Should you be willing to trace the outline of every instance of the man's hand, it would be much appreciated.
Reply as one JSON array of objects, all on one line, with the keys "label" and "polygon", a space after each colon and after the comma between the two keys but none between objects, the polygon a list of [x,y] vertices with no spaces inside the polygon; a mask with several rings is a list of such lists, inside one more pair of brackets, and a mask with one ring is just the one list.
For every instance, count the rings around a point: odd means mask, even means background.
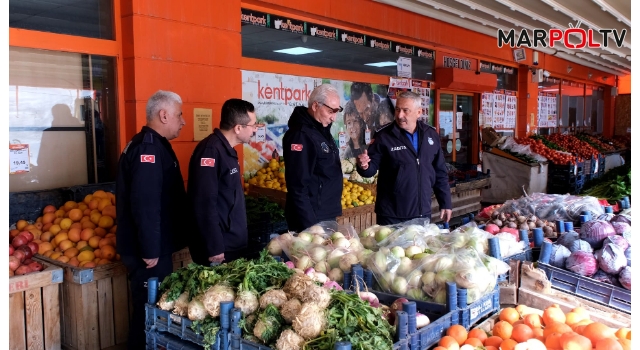
[{"label": "man's hand", "polygon": [[369,166],[370,159],[367,153],[367,150],[365,150],[364,153],[360,154],[357,158],[356,162],[359,167],[364,170],[367,170]]},{"label": "man's hand", "polygon": [[220,254],[215,256],[209,257],[209,261],[213,263],[222,263],[224,260],[224,253]]},{"label": "man's hand", "polygon": [[[443,218],[445,222],[449,222],[452,214],[452,209],[442,209],[440,213],[440,217],[442,220]],[[444,219],[445,217],[446,215],[446,219]]]},{"label": "man's hand", "polygon": [[155,259],[142,259],[147,265],[147,269],[152,268],[156,266],[158,262],[158,258],[153,258]]}]

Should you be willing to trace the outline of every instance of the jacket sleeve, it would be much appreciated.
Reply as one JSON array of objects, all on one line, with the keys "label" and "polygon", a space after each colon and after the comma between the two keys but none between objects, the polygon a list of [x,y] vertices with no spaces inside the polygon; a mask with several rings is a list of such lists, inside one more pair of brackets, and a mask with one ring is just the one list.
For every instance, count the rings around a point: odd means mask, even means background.
[{"label": "jacket sleeve", "polygon": [[131,164],[131,190],[130,197],[133,219],[139,231],[138,234],[139,245],[141,248],[141,257],[145,259],[150,259],[159,258],[161,251],[161,196],[163,188],[163,176],[162,151],[152,144],[141,143],[135,150],[132,155]]},{"label": "jacket sleeve", "polygon": [[317,219],[310,201],[308,185],[310,182],[316,162],[314,156],[315,152],[312,143],[304,133],[300,132],[287,134],[283,141],[283,150],[286,167],[285,168],[285,179],[287,186],[288,195],[287,200],[291,200],[293,205],[287,204],[288,209],[292,207],[304,227],[309,227],[317,223]]},{"label": "jacket sleeve", "polygon": [[[442,147],[437,147],[438,151],[434,158],[432,165],[435,173],[435,182],[433,190],[439,205],[440,209],[452,209],[451,196],[451,192],[448,181],[448,174],[443,155]],[[437,145],[441,145],[440,137],[434,133],[434,140]]]},{"label": "jacket sleeve", "polygon": [[190,168],[188,184],[189,190],[189,196],[193,210],[198,231],[201,235],[205,245],[205,249],[209,257],[224,253],[225,249],[224,241],[222,231],[219,222],[219,215],[217,206],[220,174],[220,165],[216,164],[219,157],[216,150],[213,148],[204,147],[201,151],[197,150],[192,156],[190,162]]},{"label": "jacket sleeve", "polygon": [[369,166],[365,171],[356,164],[356,170],[360,176],[368,178],[374,176],[379,169],[383,154],[383,147],[380,142],[379,138],[375,138],[373,142],[369,145],[367,149],[367,153],[370,159]]}]

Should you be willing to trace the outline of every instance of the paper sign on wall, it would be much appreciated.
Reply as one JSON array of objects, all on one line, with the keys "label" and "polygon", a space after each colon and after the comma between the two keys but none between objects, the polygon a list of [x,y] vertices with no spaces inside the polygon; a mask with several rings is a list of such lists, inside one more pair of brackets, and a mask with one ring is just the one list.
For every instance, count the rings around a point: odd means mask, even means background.
[{"label": "paper sign on wall", "polygon": [[212,127],[212,109],[194,108],[194,141],[199,141],[205,138],[211,134],[213,130]]},{"label": "paper sign on wall", "polygon": [[9,144],[10,152],[9,158],[10,162],[10,174],[15,174],[28,172],[30,171],[29,150],[29,144]]},{"label": "paper sign on wall", "polygon": [[266,125],[264,124],[257,124],[257,129],[255,135],[255,142],[265,142],[266,140]]},{"label": "paper sign on wall", "polygon": [[411,58],[407,57],[399,57],[397,61],[397,74],[399,77],[410,78],[412,77],[412,63]]}]

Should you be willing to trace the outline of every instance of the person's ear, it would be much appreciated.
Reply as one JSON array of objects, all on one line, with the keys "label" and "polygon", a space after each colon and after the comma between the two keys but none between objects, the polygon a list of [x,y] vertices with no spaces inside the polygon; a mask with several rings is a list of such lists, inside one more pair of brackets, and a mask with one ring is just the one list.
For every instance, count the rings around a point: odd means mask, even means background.
[{"label": "person's ear", "polygon": [[240,134],[242,126],[240,125],[236,125],[234,128],[235,133],[238,135]]},{"label": "person's ear", "polygon": [[168,115],[166,111],[167,110],[161,109],[159,112],[159,116],[161,123],[166,124],[168,123]]}]

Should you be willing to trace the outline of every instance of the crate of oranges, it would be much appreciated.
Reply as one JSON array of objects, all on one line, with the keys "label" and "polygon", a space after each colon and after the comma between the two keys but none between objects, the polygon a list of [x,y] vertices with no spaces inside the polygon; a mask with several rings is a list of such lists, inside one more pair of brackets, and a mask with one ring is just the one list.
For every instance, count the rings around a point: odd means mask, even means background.
[{"label": "crate of oranges", "polygon": [[257,171],[255,175],[245,180],[245,195],[257,197],[263,196],[278,204],[282,208],[284,208],[286,200],[286,193],[287,191],[285,177],[285,166],[284,161],[279,161],[275,159],[271,159],[263,168]]}]

